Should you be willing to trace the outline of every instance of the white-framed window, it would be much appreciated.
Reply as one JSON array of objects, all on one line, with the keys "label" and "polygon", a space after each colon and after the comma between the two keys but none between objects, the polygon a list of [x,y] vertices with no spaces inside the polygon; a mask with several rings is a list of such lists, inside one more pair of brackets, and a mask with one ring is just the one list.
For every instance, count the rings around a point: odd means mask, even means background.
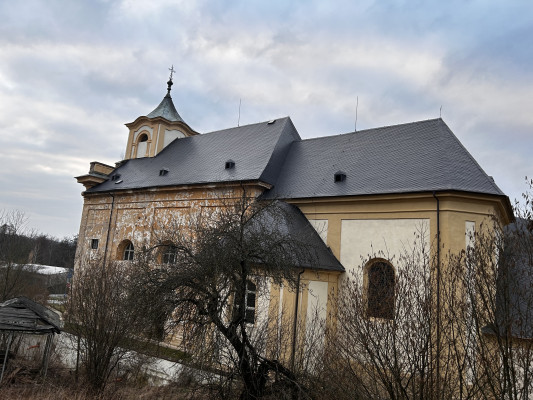
[{"label": "white-framed window", "polygon": [[256,295],[256,285],[252,282],[248,280],[246,286],[245,303],[246,307],[245,316],[245,320],[247,323],[254,324],[255,322]]},{"label": "white-framed window", "polygon": [[[246,284],[245,297],[244,302],[245,306],[244,319],[246,323],[253,324],[255,323],[256,301],[256,286],[251,280],[247,280]],[[235,306],[238,311],[240,306],[236,304]]]},{"label": "white-framed window", "polygon": [[123,256],[123,260],[130,261],[134,259],[134,247],[132,243],[130,242],[129,242],[124,249]]},{"label": "white-framed window", "polygon": [[162,253],[161,260],[163,264],[174,264],[176,261],[176,250],[174,246],[170,245],[169,245],[164,248],[164,249]]}]

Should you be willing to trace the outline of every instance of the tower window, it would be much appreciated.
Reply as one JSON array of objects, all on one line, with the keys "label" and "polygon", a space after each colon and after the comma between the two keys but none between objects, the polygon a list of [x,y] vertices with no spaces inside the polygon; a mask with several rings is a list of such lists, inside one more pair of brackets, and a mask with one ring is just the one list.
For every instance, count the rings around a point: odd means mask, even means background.
[{"label": "tower window", "polygon": [[137,140],[137,143],[136,158],[140,158],[145,157],[149,155],[150,146],[149,145],[149,138],[148,134],[144,133],[141,133]]},{"label": "tower window", "polygon": [[369,263],[366,268],[367,282],[366,288],[367,310],[367,316],[372,317],[386,319],[394,319],[395,289],[395,274],[393,266],[384,260],[376,260]]}]

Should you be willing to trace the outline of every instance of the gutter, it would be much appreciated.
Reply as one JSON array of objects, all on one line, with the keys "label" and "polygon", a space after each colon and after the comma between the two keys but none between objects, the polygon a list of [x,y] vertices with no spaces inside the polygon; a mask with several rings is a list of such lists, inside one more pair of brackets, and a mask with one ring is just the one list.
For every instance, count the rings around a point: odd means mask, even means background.
[{"label": "gutter", "polygon": [[436,324],[436,334],[437,338],[436,349],[437,366],[436,367],[436,393],[440,393],[440,364],[441,342],[441,337],[440,298],[441,265],[440,258],[440,200],[437,196],[434,190],[432,194],[435,199],[437,203],[436,205],[437,227],[437,260],[436,271],[437,275],[436,290],[437,291],[436,296],[437,296],[436,301],[437,314],[436,315],[437,319]]}]

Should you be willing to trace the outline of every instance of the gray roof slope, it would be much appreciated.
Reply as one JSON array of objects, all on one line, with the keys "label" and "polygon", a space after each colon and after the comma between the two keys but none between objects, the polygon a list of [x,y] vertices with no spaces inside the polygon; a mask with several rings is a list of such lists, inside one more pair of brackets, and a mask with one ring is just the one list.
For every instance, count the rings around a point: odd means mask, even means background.
[{"label": "gray roof slope", "polygon": [[[273,188],[265,193],[265,198],[298,198],[338,196],[447,190],[455,190],[500,195],[504,194],[481,168],[443,121],[441,118],[430,120],[372,129],[340,135],[303,140],[292,144],[278,180]],[[334,183],[334,174],[338,171],[344,172],[347,176],[344,182]]]},{"label": "gray roof slope", "polygon": [[[260,223],[256,227],[261,233],[268,227],[280,237],[288,237],[287,243],[291,243],[291,247],[287,253],[295,257],[294,263],[299,266],[308,268],[344,272],[344,268],[324,242],[305,216],[298,207],[281,201],[275,201],[275,203],[263,210]],[[251,224],[250,229],[254,230],[255,226]]]},{"label": "gray roof slope", "polygon": [[150,118],[162,117],[168,120],[174,122],[179,121],[185,123],[177,111],[174,105],[170,94],[167,94],[163,99],[159,105],[151,112],[146,116]]},{"label": "gray roof slope", "polygon": [[[288,116],[271,123],[265,122],[222,130],[175,140],[153,158],[130,159],[112,173],[120,174],[120,180],[108,180],[86,191],[90,193],[96,192],[178,185],[240,181],[259,180],[272,184],[277,176],[283,160],[291,142],[300,138]],[[235,168],[225,170],[225,162],[229,160],[235,161]],[[159,176],[159,171],[166,167],[170,170],[166,176]]]},{"label": "gray roof slope", "polygon": [[277,179],[281,171],[281,167],[284,162],[291,145],[295,141],[300,141],[301,139],[290,118],[287,117],[278,141],[276,144],[271,156],[269,163],[261,175],[260,180],[269,183],[274,183]]}]

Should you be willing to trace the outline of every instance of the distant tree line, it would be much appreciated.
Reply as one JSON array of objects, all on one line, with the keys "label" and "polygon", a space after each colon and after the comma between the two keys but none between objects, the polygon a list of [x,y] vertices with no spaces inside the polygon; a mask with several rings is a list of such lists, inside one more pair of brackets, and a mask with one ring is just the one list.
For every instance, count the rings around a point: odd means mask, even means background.
[{"label": "distant tree line", "polygon": [[30,298],[38,299],[44,296],[46,289],[36,275],[36,269],[30,264],[38,264],[69,268],[73,268],[74,259],[77,242],[76,236],[59,239],[43,234],[39,234],[27,229],[27,217],[20,211],[0,211],[0,301],[23,295]]},{"label": "distant tree line", "polygon": [[24,215],[20,215],[20,218],[13,218],[13,212],[11,216],[6,213],[1,213],[0,218],[0,262],[7,260],[19,264],[37,264],[48,265],[66,268],[73,268],[75,254],[77,242],[77,235],[66,237],[61,239],[45,234],[24,230],[22,224],[26,222],[19,219],[25,219]]}]

